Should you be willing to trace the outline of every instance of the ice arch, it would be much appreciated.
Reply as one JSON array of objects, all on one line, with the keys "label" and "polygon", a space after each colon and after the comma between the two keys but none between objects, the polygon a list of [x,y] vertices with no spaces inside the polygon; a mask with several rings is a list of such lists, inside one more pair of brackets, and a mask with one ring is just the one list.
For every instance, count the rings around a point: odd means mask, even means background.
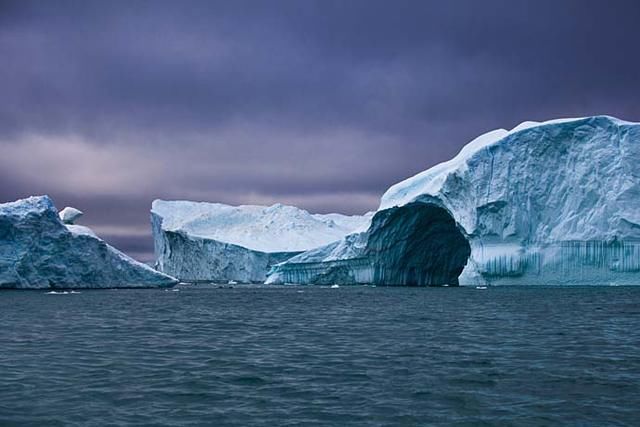
[{"label": "ice arch", "polygon": [[371,226],[365,252],[373,267],[373,282],[379,284],[417,286],[458,285],[458,278],[466,264],[471,252],[470,244],[452,216],[446,209],[431,203],[417,202],[379,212],[374,218]]},{"label": "ice arch", "polygon": [[427,286],[449,285],[456,286],[472,250],[465,233],[447,210],[436,203],[420,201],[379,211],[374,217],[370,226],[366,232],[352,234],[343,240],[299,255],[274,267],[266,283],[288,283],[339,284],[370,283],[380,285]]}]

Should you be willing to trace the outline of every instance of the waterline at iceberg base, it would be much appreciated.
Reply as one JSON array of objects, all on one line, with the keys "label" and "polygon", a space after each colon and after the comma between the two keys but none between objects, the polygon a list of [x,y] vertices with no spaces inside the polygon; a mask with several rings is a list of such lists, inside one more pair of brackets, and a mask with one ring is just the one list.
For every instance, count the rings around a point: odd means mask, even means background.
[{"label": "waterline at iceberg base", "polygon": [[[414,286],[469,285],[516,285],[520,284],[541,285],[564,285],[569,284],[592,285],[640,285],[640,242],[618,241],[609,242],[599,241],[566,241],[547,245],[543,247],[531,247],[525,252],[517,246],[508,244],[479,246],[471,250],[471,259],[465,258],[463,249],[458,252],[459,257],[446,259],[434,269],[429,267],[432,263],[426,263],[411,267],[402,263],[397,266],[390,264],[384,256],[365,256],[327,261],[314,261],[310,259],[294,258],[275,267],[267,283],[330,284],[365,284]],[[456,274],[463,258],[466,264],[461,273]],[[456,254],[449,248],[445,253]],[[443,271],[451,274],[437,274]]]},{"label": "waterline at iceberg base", "polygon": [[273,267],[267,283],[368,283],[386,285],[575,284],[621,285],[640,284],[640,125],[605,116],[587,118],[555,120],[543,123],[527,122],[510,131],[499,129],[481,136],[466,145],[456,157],[395,185],[386,192],[368,230],[346,236],[337,242],[302,253]]},{"label": "waterline at iceberg base", "polygon": [[540,284],[544,285],[561,284],[610,285],[640,285],[640,241],[611,241],[591,240],[589,241],[570,241],[556,242],[537,247],[530,247],[525,251],[509,253],[509,246],[493,246],[489,245],[477,249],[474,256],[477,272],[490,283],[499,284],[518,284],[525,280],[527,284]]}]

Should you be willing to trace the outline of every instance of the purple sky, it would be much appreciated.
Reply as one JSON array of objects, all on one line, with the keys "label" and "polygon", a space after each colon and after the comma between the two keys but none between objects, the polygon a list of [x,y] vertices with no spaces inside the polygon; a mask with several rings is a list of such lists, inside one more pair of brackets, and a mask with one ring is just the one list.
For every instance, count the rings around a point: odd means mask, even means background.
[{"label": "purple sky", "polygon": [[376,208],[380,195],[389,185],[451,157],[470,139],[493,128],[510,128],[523,121],[598,114],[606,114],[640,122],[640,4],[637,0],[517,1],[390,1],[277,1],[175,2],[148,1],[0,1],[0,203],[35,194],[50,194],[59,209],[69,204],[86,212],[82,222],[131,255],[148,261],[152,248],[147,214],[153,198],[203,200],[234,204],[286,202],[317,212],[359,213]]}]

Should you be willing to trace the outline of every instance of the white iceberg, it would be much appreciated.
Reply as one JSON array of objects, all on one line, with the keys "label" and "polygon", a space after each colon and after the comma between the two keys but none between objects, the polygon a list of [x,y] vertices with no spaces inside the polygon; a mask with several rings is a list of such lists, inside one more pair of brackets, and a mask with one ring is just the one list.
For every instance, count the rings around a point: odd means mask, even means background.
[{"label": "white iceberg", "polygon": [[35,289],[100,288],[135,287],[162,287],[174,285],[178,281],[129,257],[107,244],[86,227],[78,225],[64,225],[50,198],[46,196],[38,196],[0,205],[0,288]]},{"label": "white iceberg", "polygon": [[542,123],[526,122],[510,131],[496,130],[483,135],[466,145],[454,159],[435,166],[393,186],[386,192],[368,230],[350,235],[339,241],[301,254],[275,267],[266,282],[273,283],[371,283],[397,285],[575,284],[640,283],[640,132],[640,125],[605,116],[556,120]]},{"label": "white iceberg", "polygon": [[299,208],[277,204],[269,207],[252,205],[232,206],[216,203],[155,200],[152,205],[151,218],[157,269],[186,282],[211,281],[226,283],[230,281],[245,283],[264,281],[271,266],[306,250],[338,240],[350,233],[367,228],[372,214],[361,216],[349,216],[337,214],[312,214]]}]

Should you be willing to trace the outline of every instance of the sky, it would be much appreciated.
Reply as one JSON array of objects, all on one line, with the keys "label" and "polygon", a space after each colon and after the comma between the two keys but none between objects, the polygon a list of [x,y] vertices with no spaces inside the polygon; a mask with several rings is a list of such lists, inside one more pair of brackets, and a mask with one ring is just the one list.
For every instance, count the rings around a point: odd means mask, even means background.
[{"label": "sky", "polygon": [[362,213],[376,209],[381,195],[390,185],[452,157],[471,139],[494,128],[511,128],[523,121],[605,114],[640,122],[640,2],[633,0],[592,1],[588,0],[310,1],[306,0],[152,1],[0,1],[0,202],[48,193],[59,209],[71,205],[86,212],[81,221],[115,246],[144,262],[153,259],[148,213],[153,199],[180,199],[238,204],[292,204],[314,212]]}]

